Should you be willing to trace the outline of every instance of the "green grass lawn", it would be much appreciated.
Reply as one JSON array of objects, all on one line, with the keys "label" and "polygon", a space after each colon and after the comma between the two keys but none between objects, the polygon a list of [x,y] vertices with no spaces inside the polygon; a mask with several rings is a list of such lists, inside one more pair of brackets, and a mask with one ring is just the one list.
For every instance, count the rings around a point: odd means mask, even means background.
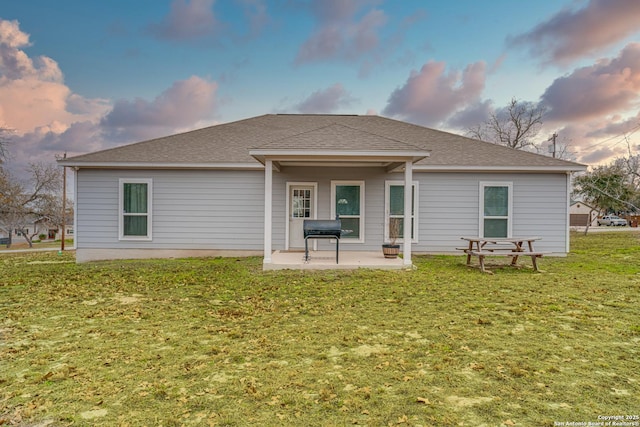
[{"label": "green grass lawn", "polygon": [[527,269],[495,268],[492,276],[464,266],[464,256],[415,256],[415,271],[296,271],[262,272],[260,258],[155,260],[102,262],[76,265],[70,253],[0,254],[0,425],[43,426],[89,425],[156,426],[192,425],[249,426],[419,425],[426,426],[552,426],[570,422],[599,422],[598,416],[640,416],[640,235],[626,232],[572,235],[572,253],[566,258],[541,258],[541,273]]}]

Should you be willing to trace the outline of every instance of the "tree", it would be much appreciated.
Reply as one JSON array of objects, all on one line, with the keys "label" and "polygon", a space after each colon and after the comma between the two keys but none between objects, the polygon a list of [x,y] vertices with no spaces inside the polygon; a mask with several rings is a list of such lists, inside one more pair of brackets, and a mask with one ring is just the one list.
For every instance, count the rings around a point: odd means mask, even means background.
[{"label": "tree", "polygon": [[[636,195],[636,191],[629,182],[626,173],[619,163],[614,163],[607,166],[598,166],[582,175],[575,177],[574,182],[574,196],[582,199],[584,203],[592,207],[589,216],[595,211],[600,215],[606,212],[614,212],[633,209],[638,211],[638,207],[634,205],[632,201]],[[585,234],[588,232],[589,224],[586,225]]]},{"label": "tree", "polygon": [[10,247],[12,242],[11,237],[14,231],[20,232],[31,248],[33,238],[35,234],[29,235],[28,230],[33,221],[43,216],[47,216],[47,212],[43,211],[43,207],[47,206],[46,199],[60,193],[62,172],[55,165],[31,164],[29,170],[31,177],[27,185],[19,181],[3,168],[0,168],[0,229],[9,235],[9,242],[6,247]]},{"label": "tree", "polygon": [[[36,210],[40,216],[40,218],[44,219],[47,225],[61,230],[66,226],[73,223],[73,203],[71,200],[67,199],[65,207],[63,209],[63,200],[58,193],[54,194],[44,194],[39,200],[36,205]],[[67,215],[63,216],[63,210],[65,210]]]},{"label": "tree", "polygon": [[489,120],[468,130],[468,135],[474,138],[506,146],[515,149],[521,149],[532,148],[536,146],[535,139],[543,123],[542,119],[544,112],[543,108],[530,102],[519,101],[515,98],[512,98],[509,104],[505,107],[497,111],[491,112]]},{"label": "tree", "polygon": [[8,136],[9,130],[5,128],[1,127],[0,128],[0,165],[2,165],[6,159],[8,154],[8,148],[9,140]]}]

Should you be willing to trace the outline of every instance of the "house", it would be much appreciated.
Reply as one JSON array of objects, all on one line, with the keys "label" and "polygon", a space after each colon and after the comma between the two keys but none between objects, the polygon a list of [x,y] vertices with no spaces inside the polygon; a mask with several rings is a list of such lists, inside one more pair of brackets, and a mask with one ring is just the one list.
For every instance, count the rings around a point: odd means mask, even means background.
[{"label": "house", "polygon": [[[583,165],[504,147],[379,116],[270,114],[60,160],[58,164],[75,169],[75,238],[78,262],[102,259],[193,256],[198,255],[263,255],[265,269],[271,265],[274,251],[295,251],[304,247],[302,224],[305,218],[332,219],[339,215],[344,233],[340,241],[341,251],[381,251],[381,244],[389,240],[389,221],[400,221],[406,239],[400,239],[404,265],[411,265],[411,253],[455,253],[462,236],[513,236],[534,235],[541,238],[538,250],[564,256],[569,250],[569,201],[571,172],[586,170]],[[329,240],[315,241],[318,250],[332,250],[334,246]]]},{"label": "house", "polygon": [[[33,232],[38,236],[44,236],[43,240],[60,240],[62,237],[62,231],[60,226],[54,224],[49,217],[43,216],[34,221]],[[74,233],[73,224],[73,219],[70,217],[65,225],[65,239],[72,239]]]},{"label": "house", "polygon": [[585,227],[588,223],[590,227],[591,226],[596,226],[599,211],[581,201],[572,201],[570,205],[570,227],[578,226]]}]

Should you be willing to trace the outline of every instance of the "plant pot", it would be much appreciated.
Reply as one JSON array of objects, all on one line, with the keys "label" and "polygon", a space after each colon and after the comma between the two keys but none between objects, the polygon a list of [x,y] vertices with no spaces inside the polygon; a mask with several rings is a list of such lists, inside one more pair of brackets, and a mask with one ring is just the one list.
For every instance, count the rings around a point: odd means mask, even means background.
[{"label": "plant pot", "polygon": [[400,245],[396,244],[384,244],[382,245],[383,253],[385,258],[397,258],[399,254],[400,250]]}]

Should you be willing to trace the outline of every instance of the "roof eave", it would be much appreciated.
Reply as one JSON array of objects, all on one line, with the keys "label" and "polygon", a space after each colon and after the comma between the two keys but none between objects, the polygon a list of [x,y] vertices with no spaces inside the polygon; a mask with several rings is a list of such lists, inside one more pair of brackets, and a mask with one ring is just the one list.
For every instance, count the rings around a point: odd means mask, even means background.
[{"label": "roof eave", "polygon": [[402,161],[403,162],[409,161],[415,163],[430,156],[430,151],[378,150],[365,151],[351,150],[338,151],[334,150],[321,150],[257,149],[253,149],[248,153],[261,163],[264,164],[267,159],[275,161],[326,161],[337,162],[341,161],[348,162],[354,161],[377,162],[381,161],[392,162]]},{"label": "roof eave", "polygon": [[174,163],[152,162],[87,162],[68,160],[59,160],[58,165],[65,167],[103,169],[223,169],[246,170],[263,170],[263,165],[254,162],[248,163]]},{"label": "roof eave", "polygon": [[417,172],[504,172],[530,172],[545,173],[578,172],[587,170],[587,165],[570,164],[568,165],[538,166],[534,165],[522,166],[506,165],[508,166],[490,165],[485,166],[473,165],[415,165],[413,169]]}]

